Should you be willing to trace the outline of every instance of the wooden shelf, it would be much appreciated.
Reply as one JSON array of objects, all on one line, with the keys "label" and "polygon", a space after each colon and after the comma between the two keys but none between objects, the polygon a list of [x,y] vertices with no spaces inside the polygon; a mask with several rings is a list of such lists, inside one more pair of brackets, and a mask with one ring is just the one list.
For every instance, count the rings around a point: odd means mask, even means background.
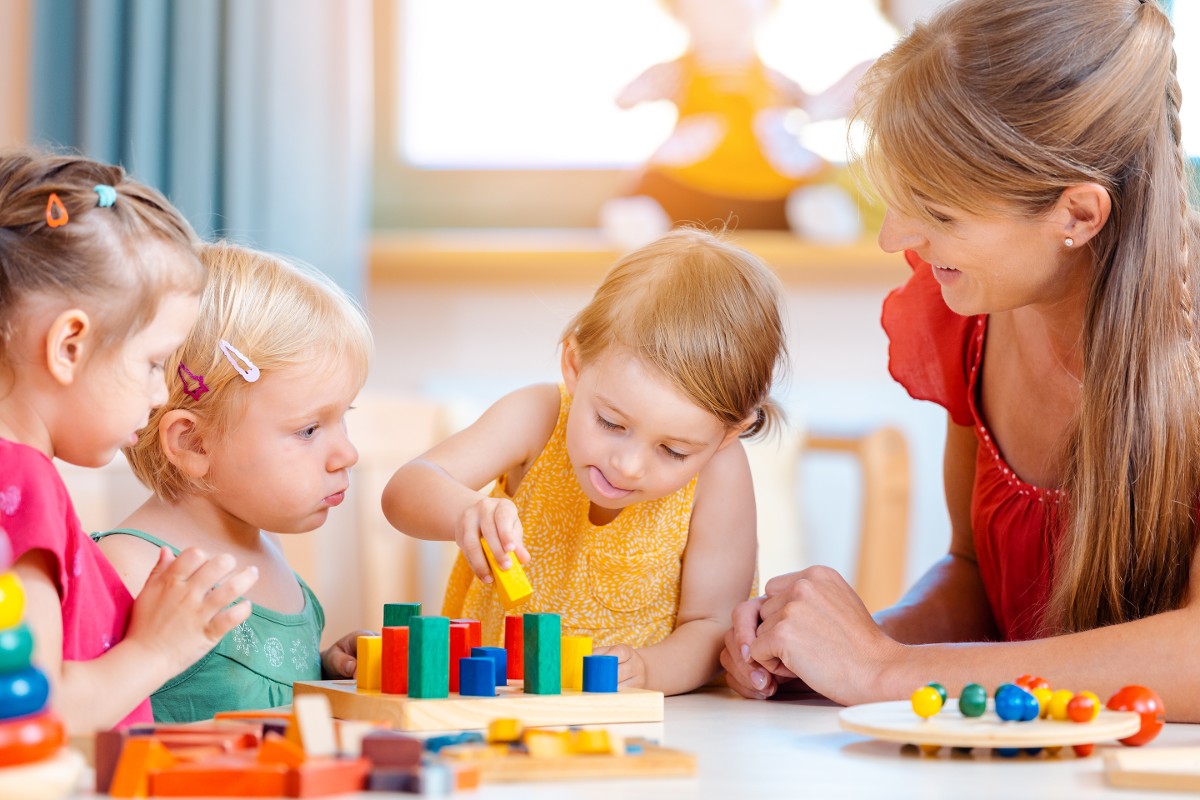
[{"label": "wooden shelf", "polygon": [[[377,231],[371,236],[369,258],[371,280],[382,283],[597,283],[623,252],[595,229],[439,229]],[[870,240],[838,246],[812,244],[783,231],[749,231],[732,235],[730,239],[764,259],[787,284],[901,284],[909,271],[901,255],[884,253]]]}]

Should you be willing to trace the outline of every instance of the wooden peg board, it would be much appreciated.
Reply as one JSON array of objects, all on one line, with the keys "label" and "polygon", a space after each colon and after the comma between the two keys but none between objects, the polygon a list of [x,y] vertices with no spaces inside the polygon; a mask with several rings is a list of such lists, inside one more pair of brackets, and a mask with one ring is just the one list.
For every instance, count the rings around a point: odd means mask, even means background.
[{"label": "wooden peg board", "polygon": [[1200,747],[1175,747],[1171,748],[1124,748],[1105,755],[1104,760],[1106,776],[1110,784],[1117,787],[1200,792]]},{"label": "wooden peg board", "polygon": [[[636,754],[581,754],[550,757],[537,757],[516,753],[503,756],[469,759],[466,763],[479,767],[481,780],[489,783],[618,778],[683,777],[694,775],[696,771],[696,758],[694,754],[662,747],[639,740],[643,752]],[[453,764],[457,759],[454,746],[441,751],[443,756]]]},{"label": "wooden peg board", "polygon": [[1033,748],[1106,742],[1130,736],[1140,729],[1140,716],[1135,712],[1101,710],[1097,718],[1087,723],[1041,719],[1027,722],[1002,721],[995,713],[992,700],[983,715],[976,718],[965,717],[958,710],[958,701],[950,698],[940,713],[926,720],[916,716],[909,701],[893,701],[852,706],[840,711],[839,720],[842,729],[879,739],[907,744],[978,748]]},{"label": "wooden peg board", "polygon": [[406,731],[442,731],[484,729],[495,719],[516,718],[526,727],[563,726],[662,721],[664,717],[664,696],[662,692],[640,689],[622,689],[616,693],[588,693],[566,689],[559,695],[524,694],[520,681],[513,681],[506,687],[497,687],[497,697],[463,697],[454,693],[443,699],[419,699],[358,688],[353,680],[329,680],[294,683],[294,694],[320,693],[328,697],[334,718],[390,722],[396,729]]}]

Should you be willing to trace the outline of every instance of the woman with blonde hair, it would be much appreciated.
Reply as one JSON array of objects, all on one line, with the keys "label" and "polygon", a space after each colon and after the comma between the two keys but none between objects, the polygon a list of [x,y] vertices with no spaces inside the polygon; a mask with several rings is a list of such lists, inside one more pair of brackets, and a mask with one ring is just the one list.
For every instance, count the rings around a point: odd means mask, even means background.
[{"label": "woman with blonde hair", "polygon": [[731,685],[747,696],[766,697],[795,677],[842,703],[901,698],[923,683],[997,685],[1025,672],[1043,675],[1055,684],[1106,693],[1133,682],[1156,688],[1174,719],[1200,721],[1200,685],[1173,655],[1200,646],[1196,520],[1200,472],[1200,361],[1197,356],[1197,221],[1190,208],[1171,23],[1157,3],[1134,0],[958,0],[916,27],[863,78],[856,113],[868,130],[864,164],[889,208],[879,241],[887,251],[903,251],[914,273],[884,304],[892,374],[916,398],[936,401],[949,412],[944,475],[952,533],[950,550],[899,603],[872,618],[839,574],[819,567],[771,580],[764,596],[738,607],[722,658]]}]

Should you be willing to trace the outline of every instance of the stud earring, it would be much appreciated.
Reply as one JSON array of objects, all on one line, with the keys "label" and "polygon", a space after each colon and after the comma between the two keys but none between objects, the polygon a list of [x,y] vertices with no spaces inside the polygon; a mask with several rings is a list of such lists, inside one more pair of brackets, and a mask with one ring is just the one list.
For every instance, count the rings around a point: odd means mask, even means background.
[{"label": "stud earring", "polygon": [[1064,245],[1067,247],[1071,247],[1074,243],[1073,238],[1067,237],[1064,241]]}]

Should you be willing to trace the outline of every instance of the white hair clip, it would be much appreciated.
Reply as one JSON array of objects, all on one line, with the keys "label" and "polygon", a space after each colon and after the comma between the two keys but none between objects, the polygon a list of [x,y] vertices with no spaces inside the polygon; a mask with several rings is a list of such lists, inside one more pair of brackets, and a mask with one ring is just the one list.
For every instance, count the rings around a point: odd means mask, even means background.
[{"label": "white hair clip", "polygon": [[260,376],[260,370],[250,359],[225,340],[220,340],[219,347],[226,358],[240,375],[248,382],[252,383],[258,380]]}]

